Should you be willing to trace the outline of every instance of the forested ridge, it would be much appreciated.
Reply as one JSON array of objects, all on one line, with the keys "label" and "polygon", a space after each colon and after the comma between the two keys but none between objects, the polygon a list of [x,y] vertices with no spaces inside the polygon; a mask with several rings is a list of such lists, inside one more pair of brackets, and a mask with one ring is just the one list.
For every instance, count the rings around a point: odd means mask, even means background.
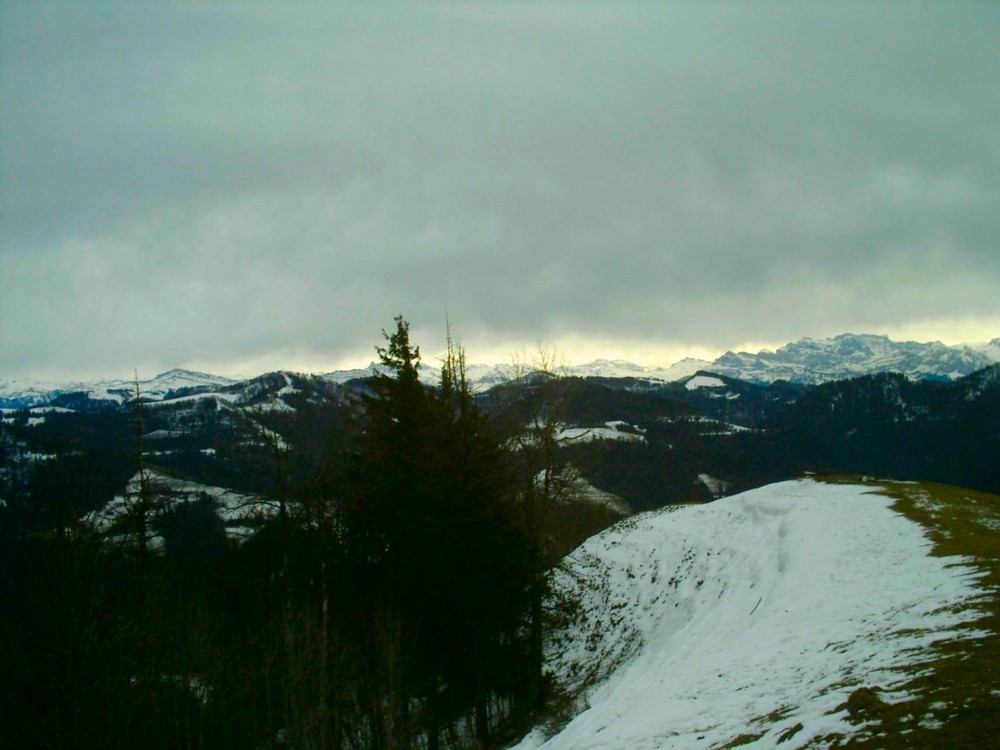
[{"label": "forested ridge", "polygon": [[[327,434],[312,436],[310,457],[278,439],[272,441],[269,494],[276,511],[241,545],[229,539],[209,500],[179,504],[164,512],[142,452],[142,399],[134,399],[139,448],[130,470],[138,471],[123,520],[109,539],[67,516],[57,527],[4,540],[2,640],[6,673],[0,698],[4,747],[173,748],[271,747],[332,748],[491,747],[511,738],[545,702],[541,665],[543,574],[548,563],[539,526],[543,505],[534,459],[546,442],[544,427],[522,442],[527,449],[512,453],[468,391],[462,348],[450,345],[438,388],[427,388],[418,380],[419,349],[409,342],[409,325],[401,317],[378,351],[386,372],[372,381],[361,410],[340,413]],[[146,542],[154,527],[165,543],[161,552]]]}]

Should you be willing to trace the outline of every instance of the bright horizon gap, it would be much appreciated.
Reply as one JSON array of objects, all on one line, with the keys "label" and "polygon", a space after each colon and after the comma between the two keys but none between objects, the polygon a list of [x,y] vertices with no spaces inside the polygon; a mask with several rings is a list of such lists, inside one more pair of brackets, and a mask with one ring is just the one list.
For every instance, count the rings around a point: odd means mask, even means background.
[{"label": "bright horizon gap", "polygon": [[[956,320],[928,321],[895,325],[860,326],[854,331],[825,331],[789,337],[783,340],[753,339],[717,347],[666,341],[658,343],[631,338],[589,337],[568,334],[541,340],[519,340],[512,337],[499,340],[488,332],[480,331],[464,336],[460,325],[453,328],[453,340],[465,348],[468,363],[476,365],[510,364],[517,358],[531,363],[540,345],[554,355],[557,365],[572,366],[591,363],[596,360],[621,360],[647,367],[666,369],[688,357],[712,361],[728,351],[756,353],[763,350],[771,351],[804,338],[823,339],[846,333],[885,335],[895,342],[912,341],[922,343],[939,341],[949,346],[962,345],[981,346],[1000,336],[1000,317],[989,320],[970,318]],[[279,370],[317,374],[341,370],[364,369],[378,359],[374,348],[382,342],[373,339],[371,346],[338,355],[300,349],[279,349],[255,356],[217,359],[196,357],[158,365],[137,363],[121,372],[104,369],[45,368],[30,375],[9,376],[0,369],[0,378],[55,383],[66,383],[130,379],[136,369],[142,381],[172,369],[185,369],[234,378],[248,378]],[[420,350],[424,368],[437,369],[445,350],[444,332],[428,326],[412,326],[411,337]]]},{"label": "bright horizon gap", "polygon": [[[575,366],[599,360],[626,361],[643,366],[667,368],[686,358],[704,359],[710,361],[725,353],[726,348],[714,349],[698,346],[666,346],[642,345],[616,347],[606,344],[583,345],[575,341],[570,345],[557,342],[543,345],[549,353],[555,356],[557,366]],[[285,370],[308,373],[322,373],[346,370],[364,369],[378,360],[374,346],[369,350],[331,359],[318,356],[309,356],[282,358],[278,355],[266,355],[227,365],[204,360],[192,360],[178,367],[231,377],[249,377],[276,370]],[[509,365],[517,358],[532,363],[537,352],[536,344],[509,347],[499,346],[486,347],[466,346],[459,341],[465,350],[468,365]],[[421,349],[421,365],[423,369],[437,369],[445,354],[444,347],[425,348],[419,342],[415,342]]]},{"label": "bright horizon gap", "polygon": [[[890,326],[871,326],[870,330],[848,331],[799,336],[785,340],[752,339],[721,347],[674,343],[653,344],[636,340],[570,336],[554,337],[552,341],[517,342],[513,339],[490,345],[482,344],[487,335],[470,336],[467,344],[458,331],[453,334],[454,341],[465,349],[468,364],[481,365],[511,364],[517,356],[531,363],[540,345],[555,356],[557,365],[573,366],[590,363],[597,360],[626,361],[642,366],[666,369],[687,358],[711,361],[730,351],[755,353],[765,350],[771,351],[804,338],[823,339],[846,333],[884,335],[897,342],[912,341],[923,343],[938,341],[948,346],[981,345],[1000,336],[1000,319],[985,321],[971,318],[959,321],[938,321]],[[229,376],[249,377],[276,370],[318,373],[366,368],[377,360],[374,343],[370,348],[331,359],[320,355],[292,355],[282,359],[280,352],[246,360],[231,366],[219,365],[213,370],[191,365],[184,368]],[[414,328],[411,337],[421,349],[422,367],[438,367],[445,352],[444,335],[432,337],[441,340],[427,347],[420,343],[420,329]],[[190,360],[194,364],[212,365],[208,360]],[[264,368],[254,370],[259,364]]]},{"label": "bright horizon gap", "polygon": [[[577,366],[599,360],[630,362],[641,366],[666,369],[686,358],[712,361],[728,351],[756,353],[763,350],[773,351],[789,343],[806,338],[829,338],[840,334],[800,336],[784,341],[749,340],[723,348],[680,344],[654,344],[633,340],[589,339],[567,336],[540,343],[550,354],[554,353],[557,366]],[[338,356],[298,351],[291,352],[281,351],[235,360],[223,361],[195,358],[167,366],[139,366],[139,380],[147,380],[171,369],[185,369],[234,378],[248,378],[279,370],[317,374],[343,370],[364,369],[377,360],[374,344],[366,350]],[[886,335],[894,341],[941,342],[947,345],[980,345],[1000,336],[1000,319],[993,325],[978,322],[952,327],[942,324],[921,326],[907,325],[881,329],[884,332],[860,331],[865,334]],[[455,336],[456,343],[464,346],[469,365],[496,365],[511,364],[517,356],[530,363],[534,359],[538,346],[537,341],[520,345],[513,341],[486,346],[473,343],[465,345],[460,336]],[[131,368],[128,372],[84,372],[50,371],[23,378],[56,383],[82,382],[105,379],[127,379],[133,377]],[[435,342],[425,348],[416,335],[414,341],[421,349],[421,363],[424,368],[437,369],[444,354],[444,344]]]}]

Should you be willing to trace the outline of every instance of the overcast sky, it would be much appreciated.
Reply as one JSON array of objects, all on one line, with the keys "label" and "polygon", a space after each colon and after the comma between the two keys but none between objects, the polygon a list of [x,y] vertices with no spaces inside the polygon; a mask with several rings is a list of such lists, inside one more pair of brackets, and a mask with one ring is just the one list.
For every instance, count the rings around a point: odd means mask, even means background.
[{"label": "overcast sky", "polygon": [[615,2],[307,3],[20,3],[0,0],[0,378],[151,375],[177,365],[247,376],[278,367],[321,371],[368,362],[395,314],[405,315],[426,354],[440,349],[447,315],[473,361],[509,361],[511,353],[544,342],[571,364],[605,355],[666,366],[685,354],[705,355],[851,331],[954,343],[1000,337],[1000,3]]}]

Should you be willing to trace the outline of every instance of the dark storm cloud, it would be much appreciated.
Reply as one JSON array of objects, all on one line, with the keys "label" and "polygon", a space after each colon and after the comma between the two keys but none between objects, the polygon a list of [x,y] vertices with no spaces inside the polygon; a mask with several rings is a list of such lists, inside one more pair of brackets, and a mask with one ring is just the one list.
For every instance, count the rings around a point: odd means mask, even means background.
[{"label": "dark storm cloud", "polygon": [[1000,322],[996,237],[1000,236],[999,20],[990,4],[625,3],[301,4],[4,4],[0,44],[1,154],[0,376],[57,368],[119,372],[134,365],[164,367],[194,360],[241,361],[270,354],[331,359],[369,347],[398,311],[425,327],[441,327],[446,309],[460,328],[500,340],[601,336],[724,347],[748,340],[773,340],[952,319]]}]

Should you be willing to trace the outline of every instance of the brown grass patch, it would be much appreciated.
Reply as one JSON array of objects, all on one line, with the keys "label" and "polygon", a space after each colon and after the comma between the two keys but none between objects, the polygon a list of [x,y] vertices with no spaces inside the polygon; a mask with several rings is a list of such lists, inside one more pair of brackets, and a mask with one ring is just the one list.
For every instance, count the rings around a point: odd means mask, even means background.
[{"label": "brown grass patch", "polygon": [[935,644],[920,662],[900,671],[911,678],[899,688],[909,699],[891,704],[883,701],[873,689],[859,688],[841,708],[866,727],[859,736],[833,742],[828,746],[856,748],[981,748],[1000,746],[1000,563],[1000,496],[931,483],[886,482],[856,477],[830,477],[824,481],[860,483],[870,486],[873,492],[893,498],[893,509],[925,527],[933,544],[932,554],[939,556],[961,556],[984,574],[979,583],[985,594],[979,601],[966,605],[975,611],[976,619],[962,627],[968,630],[988,633],[960,640],[943,640]]}]

